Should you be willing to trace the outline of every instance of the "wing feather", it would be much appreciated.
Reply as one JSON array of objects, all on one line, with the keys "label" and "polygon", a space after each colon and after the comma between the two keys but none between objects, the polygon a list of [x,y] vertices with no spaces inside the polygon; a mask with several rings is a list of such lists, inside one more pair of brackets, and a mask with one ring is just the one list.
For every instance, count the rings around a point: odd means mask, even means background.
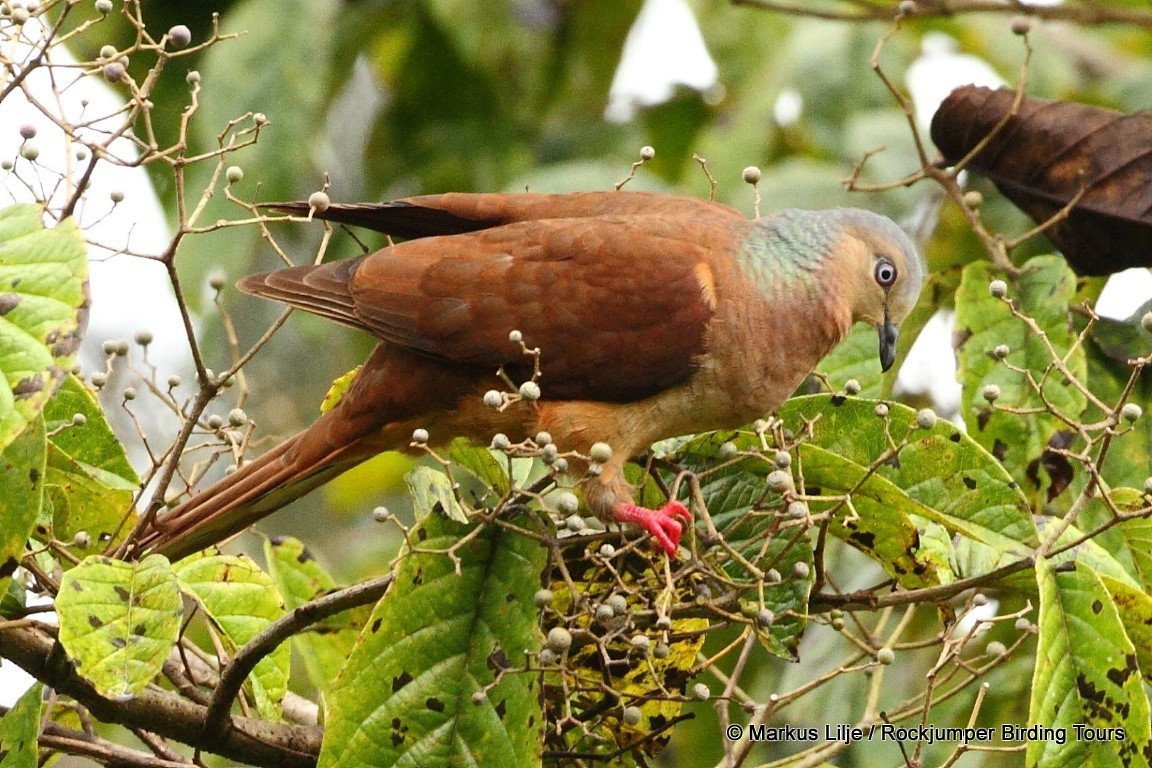
[{"label": "wing feather", "polygon": [[714,213],[706,206],[700,220],[650,215],[603,215],[523,221],[460,234],[413,239],[357,259],[289,269],[245,279],[241,288],[363,329],[389,342],[441,359],[492,371],[501,365],[516,379],[529,375],[532,364],[508,338],[509,331],[520,330],[527,345],[541,347],[542,387],[546,398],[621,401],[646,397],[687,378],[704,352],[705,332],[715,306],[709,262],[725,256],[745,234],[747,219]]}]

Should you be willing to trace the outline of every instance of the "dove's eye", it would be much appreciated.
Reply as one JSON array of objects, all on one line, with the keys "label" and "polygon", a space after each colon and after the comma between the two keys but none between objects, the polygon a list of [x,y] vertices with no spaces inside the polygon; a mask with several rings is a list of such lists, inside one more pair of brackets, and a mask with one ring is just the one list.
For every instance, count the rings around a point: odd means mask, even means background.
[{"label": "dove's eye", "polygon": [[874,269],[874,276],[877,283],[884,288],[890,287],[895,281],[897,277],[897,271],[895,265],[889,261],[881,259],[877,262]]}]

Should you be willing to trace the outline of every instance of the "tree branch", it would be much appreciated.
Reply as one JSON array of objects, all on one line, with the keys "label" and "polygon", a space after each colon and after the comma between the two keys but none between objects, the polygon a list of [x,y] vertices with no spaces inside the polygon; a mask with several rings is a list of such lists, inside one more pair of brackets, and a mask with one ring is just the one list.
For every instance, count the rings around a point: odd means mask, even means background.
[{"label": "tree branch", "polygon": [[272,723],[245,717],[232,718],[226,731],[209,736],[204,729],[207,708],[189,701],[176,694],[149,687],[131,699],[115,701],[103,697],[74,670],[51,637],[41,628],[24,626],[0,631],[0,657],[9,660],[43,683],[83,704],[100,721],[142,728],[161,736],[185,743],[197,749],[256,766],[295,768],[314,768],[319,751],[322,732],[320,728]]}]

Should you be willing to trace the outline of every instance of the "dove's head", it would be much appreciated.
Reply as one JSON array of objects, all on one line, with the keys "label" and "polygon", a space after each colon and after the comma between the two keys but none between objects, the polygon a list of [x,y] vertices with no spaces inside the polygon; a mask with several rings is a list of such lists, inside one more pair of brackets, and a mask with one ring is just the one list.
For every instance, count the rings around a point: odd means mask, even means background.
[{"label": "dove's head", "polygon": [[852,314],[853,321],[865,321],[876,327],[879,335],[879,353],[882,369],[887,371],[894,362],[899,324],[908,316],[918,299],[923,279],[921,261],[911,240],[903,230],[887,217],[859,209],[838,209],[826,212],[837,221],[839,236],[834,247],[839,257],[836,272],[842,282],[841,289]]}]

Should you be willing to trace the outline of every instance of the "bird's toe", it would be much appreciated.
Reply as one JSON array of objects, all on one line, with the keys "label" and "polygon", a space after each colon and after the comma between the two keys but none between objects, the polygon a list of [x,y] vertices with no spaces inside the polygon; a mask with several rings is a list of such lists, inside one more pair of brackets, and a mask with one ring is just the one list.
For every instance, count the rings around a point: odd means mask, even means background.
[{"label": "bird's toe", "polygon": [[651,534],[656,544],[670,556],[675,555],[685,526],[691,522],[691,516],[686,507],[678,501],[669,501],[665,506],[655,510],[628,503],[617,504],[613,509],[614,517],[619,521],[633,523]]}]

